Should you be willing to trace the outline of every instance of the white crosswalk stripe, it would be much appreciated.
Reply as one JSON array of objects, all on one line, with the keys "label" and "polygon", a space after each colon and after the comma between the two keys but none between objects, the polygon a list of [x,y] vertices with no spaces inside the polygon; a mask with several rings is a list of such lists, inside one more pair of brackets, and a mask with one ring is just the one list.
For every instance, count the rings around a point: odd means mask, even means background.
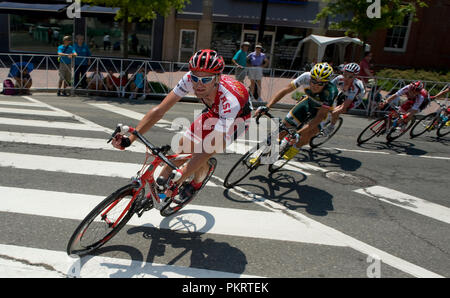
[{"label": "white crosswalk stripe", "polygon": [[[375,248],[278,204],[253,195],[240,187],[230,191],[236,195],[254,202],[266,211],[206,206],[191,204],[187,206],[176,217],[162,218],[155,209],[147,212],[140,218],[133,217],[128,225],[139,227],[153,227],[165,230],[205,233],[217,235],[304,243],[337,247],[350,248],[368,255],[373,254],[380,256],[384,263],[414,276],[427,277],[440,277],[439,275]],[[1,106],[20,106],[20,109],[0,108],[0,113],[15,114],[18,118],[0,117],[0,124],[14,127],[29,126],[42,128],[43,133],[27,133],[11,131],[0,131],[0,141],[33,145],[61,146],[67,148],[83,148],[87,150],[113,150],[105,140],[112,130],[60,109],[50,106],[30,97],[23,97],[31,102],[30,109],[22,102],[6,101]],[[81,220],[104,196],[75,193],[16,186],[0,186],[0,212],[77,221]],[[36,154],[0,151],[0,170],[5,173],[8,169],[51,172],[69,176],[75,174],[96,177],[114,177],[128,179],[141,169],[142,164],[75,158],[59,157]],[[122,268],[127,267],[126,277],[257,277],[265,274],[248,275],[187,267],[97,256],[91,257],[87,263],[82,266],[81,277],[124,277]],[[72,264],[65,252],[48,249],[41,249],[0,243],[0,277],[64,277]],[[44,133],[45,128],[62,128],[71,131],[88,131],[105,132],[105,139],[54,135]],[[286,168],[293,171],[298,171],[308,175],[325,172],[320,167],[291,161]],[[132,119],[140,119],[144,114],[105,104],[91,104],[91,106],[121,114]],[[67,117],[70,121],[21,120],[19,115],[33,115],[63,118]],[[234,152],[243,154],[248,148],[248,144],[239,140],[234,147]],[[220,188],[223,181],[218,177],[214,177],[207,186]],[[144,145],[136,143],[129,149],[135,152],[144,152]],[[161,128],[171,130],[169,121],[161,120],[159,124]],[[36,112],[36,106],[49,109]],[[36,264],[46,264],[49,266],[36,266]],[[415,202],[425,203],[419,199]],[[416,207],[422,207],[419,203]]]}]

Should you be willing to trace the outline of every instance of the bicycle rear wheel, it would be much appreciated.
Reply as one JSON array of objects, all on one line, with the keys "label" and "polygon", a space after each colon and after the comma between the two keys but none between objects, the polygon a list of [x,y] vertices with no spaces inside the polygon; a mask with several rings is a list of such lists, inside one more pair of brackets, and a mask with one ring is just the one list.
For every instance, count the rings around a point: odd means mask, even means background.
[{"label": "bicycle rear wheel", "polygon": [[417,137],[421,135],[427,131],[431,131],[433,129],[432,125],[434,121],[436,114],[437,113],[430,113],[421,119],[416,122],[410,131],[410,137],[412,138]]},{"label": "bicycle rear wheel", "polygon": [[[217,160],[215,158],[211,158],[208,160],[209,168],[207,175],[204,179],[200,188],[190,199],[185,202],[181,204],[178,204],[174,202],[169,203],[165,208],[160,211],[160,214],[165,217],[173,215],[193,200],[196,195],[200,190],[204,188],[204,187],[210,179],[214,172],[216,168],[217,164]],[[182,189],[180,187],[179,191],[180,193]]]},{"label": "bicycle rear wheel", "polygon": [[386,128],[386,118],[382,117],[370,123],[360,134],[357,139],[357,143],[360,145],[368,141],[374,137],[382,133],[383,133]]},{"label": "bicycle rear wheel", "polygon": [[[323,144],[333,137],[340,128],[341,127],[343,122],[343,118],[341,117],[339,117],[337,122],[333,131],[327,135],[320,133],[312,138],[311,139],[309,144],[312,149],[316,148]],[[326,124],[329,125],[330,123]]]},{"label": "bicycle rear wheel", "polygon": [[109,241],[113,236],[117,234],[130,219],[134,213],[130,203],[136,191],[136,184],[129,184],[114,192],[106,198],[93,209],[78,226],[75,230],[70,239],[67,246],[67,255],[75,254],[81,256],[91,253]]},{"label": "bicycle rear wheel", "polygon": [[437,131],[437,136],[439,137],[443,137],[447,135],[448,133],[449,135],[450,130],[450,126],[447,126],[446,123],[442,122],[441,123]]}]

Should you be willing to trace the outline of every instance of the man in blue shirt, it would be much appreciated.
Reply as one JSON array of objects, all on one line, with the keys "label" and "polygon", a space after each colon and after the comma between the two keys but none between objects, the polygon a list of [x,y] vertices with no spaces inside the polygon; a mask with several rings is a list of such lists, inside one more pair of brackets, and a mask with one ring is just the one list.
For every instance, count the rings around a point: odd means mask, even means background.
[{"label": "man in blue shirt", "polygon": [[246,68],[247,60],[248,50],[250,46],[250,42],[244,42],[242,45],[240,50],[236,53],[232,59],[232,63],[236,66],[235,72],[236,78],[239,81],[243,83],[245,79],[246,75],[246,71],[245,66]]},{"label": "man in blue shirt", "polygon": [[[57,95],[59,96],[63,95],[66,96],[68,95],[65,90],[68,85],[70,85],[72,77],[72,57],[77,55],[74,48],[70,45],[71,41],[70,36],[64,36],[63,40],[63,44],[58,47],[59,75],[58,88]],[[64,89],[61,92],[61,88],[64,83]]]},{"label": "man in blue shirt", "polygon": [[252,95],[255,93],[255,84],[257,89],[257,101],[262,101],[261,96],[261,92],[262,86],[261,84],[263,76],[263,69],[269,65],[269,61],[264,53],[262,53],[262,45],[258,43],[255,47],[255,51],[249,54],[247,58],[251,67],[250,67],[248,72],[248,76],[251,82],[250,87],[250,91]]},{"label": "man in blue shirt", "polygon": [[92,55],[90,49],[84,41],[84,35],[76,35],[76,42],[74,46],[75,51],[77,54],[77,58],[75,58],[75,68],[74,87],[80,87],[83,89],[85,89],[87,85],[86,80],[86,74],[88,67],[90,64],[90,59],[84,57],[89,57]]}]

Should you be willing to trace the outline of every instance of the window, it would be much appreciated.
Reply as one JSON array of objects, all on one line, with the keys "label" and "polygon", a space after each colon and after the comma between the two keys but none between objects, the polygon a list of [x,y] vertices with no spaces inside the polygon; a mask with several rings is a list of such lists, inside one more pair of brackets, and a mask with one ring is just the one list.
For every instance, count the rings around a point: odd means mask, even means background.
[{"label": "window", "polygon": [[64,35],[68,35],[72,36],[73,30],[73,21],[66,18],[57,18],[43,15],[37,16],[39,15],[19,15],[11,14],[10,17],[11,50],[30,52],[52,53],[56,53],[56,47],[62,43],[62,39]]},{"label": "window", "polygon": [[409,34],[412,21],[412,15],[407,15],[404,19],[402,24],[394,27],[390,29],[388,29],[385,42],[385,46],[384,51],[390,51],[405,52],[407,44]]},{"label": "window", "polygon": [[[110,17],[86,17],[86,28],[87,42],[93,55],[108,56],[115,56],[122,57],[123,53],[123,26],[121,22],[116,22],[111,15]],[[128,49],[129,57],[151,57],[152,31],[153,22],[144,22],[140,23],[132,23],[128,35]]]}]

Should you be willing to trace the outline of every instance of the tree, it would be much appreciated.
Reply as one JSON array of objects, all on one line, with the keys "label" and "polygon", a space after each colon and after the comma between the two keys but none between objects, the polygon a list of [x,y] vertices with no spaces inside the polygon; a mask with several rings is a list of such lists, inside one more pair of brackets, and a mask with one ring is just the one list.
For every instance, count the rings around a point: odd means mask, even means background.
[{"label": "tree", "polygon": [[375,30],[391,28],[402,23],[406,16],[413,14],[413,21],[417,21],[415,14],[417,7],[427,7],[426,2],[421,0],[410,0],[408,3],[403,0],[324,0],[328,3],[316,16],[314,22],[316,23],[323,19],[328,19],[329,17],[344,16],[344,19],[330,25],[329,29],[345,29],[345,35],[355,35],[363,41],[364,46],[368,38]]},{"label": "tree", "polygon": [[134,21],[149,21],[156,18],[157,14],[164,16],[169,15],[173,8],[180,12],[185,6],[185,2],[190,3],[190,0],[82,0],[82,2],[92,5],[97,5],[107,7],[120,8],[115,17],[115,20],[123,20],[123,37],[124,53],[123,51],[124,58],[128,58],[128,35],[130,24]]}]

